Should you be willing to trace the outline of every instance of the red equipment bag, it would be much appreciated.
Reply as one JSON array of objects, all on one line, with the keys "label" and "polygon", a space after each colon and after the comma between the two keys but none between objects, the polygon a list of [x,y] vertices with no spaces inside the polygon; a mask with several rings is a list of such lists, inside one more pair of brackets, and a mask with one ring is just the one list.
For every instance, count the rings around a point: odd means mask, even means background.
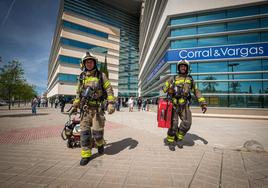
[{"label": "red equipment bag", "polygon": [[165,128],[169,128],[171,127],[172,111],[173,104],[168,100],[162,99],[160,99],[158,106],[157,119],[158,123],[158,127]]}]

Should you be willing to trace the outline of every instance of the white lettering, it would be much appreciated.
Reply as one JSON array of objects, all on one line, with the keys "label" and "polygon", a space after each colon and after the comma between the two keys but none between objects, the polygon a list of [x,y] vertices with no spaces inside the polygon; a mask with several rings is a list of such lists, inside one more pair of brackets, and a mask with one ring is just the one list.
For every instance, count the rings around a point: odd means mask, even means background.
[{"label": "white lettering", "polygon": [[264,50],[263,47],[259,47],[259,53],[260,55],[264,54]]},{"label": "white lettering", "polygon": [[[187,58],[187,52],[186,50],[181,50],[179,53],[179,57],[184,59]],[[186,53],[185,55],[181,53]]]},{"label": "white lettering", "polygon": [[202,56],[204,57],[208,57],[211,56],[210,51],[208,50],[206,50],[202,52]]},{"label": "white lettering", "polygon": [[227,47],[224,51],[223,48],[220,48],[220,50],[224,56],[227,54],[228,49]]},{"label": "white lettering", "polygon": [[[250,54],[247,53],[249,52],[248,48],[241,48],[240,51],[242,57],[246,57]],[[237,55],[238,55],[238,54],[237,53]]]},{"label": "white lettering", "polygon": [[228,49],[228,55],[230,56],[234,56],[235,54],[235,49]]}]

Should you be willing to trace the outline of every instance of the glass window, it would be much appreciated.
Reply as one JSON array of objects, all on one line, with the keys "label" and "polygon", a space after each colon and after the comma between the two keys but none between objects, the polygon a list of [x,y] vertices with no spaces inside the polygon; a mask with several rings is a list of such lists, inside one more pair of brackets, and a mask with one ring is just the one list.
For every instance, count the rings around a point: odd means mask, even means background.
[{"label": "glass window", "polygon": [[268,27],[268,18],[262,18],[261,21],[261,27]]},{"label": "glass window", "polygon": [[67,21],[63,21],[63,26],[67,28],[69,28],[80,31],[93,35],[104,38],[108,38],[108,34],[94,29],[85,27],[77,24],[72,23]]},{"label": "glass window", "polygon": [[191,73],[197,73],[198,72],[197,67],[198,63],[192,63],[190,67],[191,69]]},{"label": "glass window", "polygon": [[79,66],[80,62],[80,58],[76,58],[67,56],[60,55],[58,59],[58,61],[62,62],[63,63],[78,64]]},{"label": "glass window", "polygon": [[259,21],[257,20],[246,20],[248,21],[243,21],[233,22],[227,23],[227,30],[229,31],[236,30],[251,29],[258,28],[259,26]]},{"label": "glass window", "polygon": [[172,74],[176,74],[177,72],[177,64],[171,64],[170,67],[170,73]]},{"label": "glass window", "polygon": [[212,24],[214,25],[210,25],[198,26],[198,34],[209,33],[219,32],[223,32],[226,31],[226,25],[224,24]]},{"label": "glass window", "polygon": [[263,83],[263,93],[268,93],[268,82],[266,81],[264,82]]},{"label": "glass window", "polygon": [[211,81],[216,80],[228,80],[228,75],[199,75],[198,78],[200,80],[206,80],[210,81],[211,79]]},{"label": "glass window", "polygon": [[226,36],[222,36],[220,37],[216,37],[206,38],[202,38],[198,39],[198,46],[216,46],[220,45],[227,44],[227,38]]},{"label": "glass window", "polygon": [[202,92],[207,93],[228,93],[228,83],[226,82],[199,82],[198,85],[198,87]]},{"label": "glass window", "polygon": [[61,38],[61,44],[72,46],[74,47],[81,48],[93,51],[101,53],[107,53],[107,48],[101,47],[86,43],[78,41],[65,38]]},{"label": "glass window", "polygon": [[268,40],[268,32],[261,32],[261,41],[263,42],[267,42]]},{"label": "glass window", "polygon": [[227,17],[229,18],[236,17],[240,17],[244,16],[253,15],[259,14],[259,8],[256,6],[252,7],[239,8],[235,9],[227,10]]},{"label": "glass window", "polygon": [[170,23],[172,24],[170,25],[174,25],[185,24],[192,23],[196,22],[197,18],[196,20],[196,16],[186,16],[188,17],[173,18],[172,18]]},{"label": "glass window", "polygon": [[263,61],[262,59],[262,70],[268,70],[268,59],[264,59]]},{"label": "glass window", "polygon": [[197,45],[197,39],[187,39],[185,40],[181,40],[171,41],[171,49],[182,48],[187,48],[196,47]]},{"label": "glass window", "polygon": [[193,35],[197,33],[196,31],[196,27],[189,27],[185,28],[182,28],[171,30],[171,37],[180,36],[189,35]]},{"label": "glass window", "polygon": [[249,60],[247,61],[239,61],[229,62],[228,65],[228,71],[231,72],[248,71],[261,71],[262,69],[261,64],[261,60]]},{"label": "glass window", "polygon": [[262,91],[262,82],[230,82],[229,85],[229,92],[232,93],[252,93],[256,94],[257,93],[261,93]]},{"label": "glass window", "polygon": [[196,80],[198,79],[197,76],[192,76],[193,79]]},{"label": "glass window", "polygon": [[266,5],[261,5],[260,8],[260,12],[261,14],[268,13],[268,4],[264,4]]},{"label": "glass window", "polygon": [[250,34],[246,34],[232,35],[228,36],[228,43],[231,44],[239,44],[244,43],[259,42],[260,40],[260,34],[258,33],[248,33]]},{"label": "glass window", "polygon": [[232,79],[262,79],[262,74],[232,74],[234,75],[229,75],[229,78]]},{"label": "glass window", "polygon": [[202,14],[198,15],[197,20],[198,22],[205,21],[213,20],[224,19],[226,16],[225,11],[219,11],[221,12],[217,12]]},{"label": "glass window", "polygon": [[210,72],[228,72],[227,62],[212,62],[210,63],[198,63],[198,71],[199,73]]},{"label": "glass window", "polygon": [[58,76],[59,77],[59,81],[71,82],[75,82],[76,84],[77,80],[77,75],[65,74],[60,73]]},{"label": "glass window", "polygon": [[267,73],[263,73],[263,79],[268,79],[268,74]]}]

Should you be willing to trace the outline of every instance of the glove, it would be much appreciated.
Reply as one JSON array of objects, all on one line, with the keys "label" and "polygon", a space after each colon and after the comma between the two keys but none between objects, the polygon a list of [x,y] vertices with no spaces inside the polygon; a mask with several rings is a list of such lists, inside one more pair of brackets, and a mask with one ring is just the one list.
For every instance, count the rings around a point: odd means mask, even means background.
[{"label": "glove", "polygon": [[206,104],[202,104],[204,105],[201,105],[202,112],[205,113],[206,113],[207,109],[207,105]]},{"label": "glove", "polygon": [[110,114],[111,114],[115,112],[115,108],[113,104],[111,103],[109,103],[108,106],[107,110],[109,115]]},{"label": "glove", "polygon": [[73,107],[69,113],[69,115],[71,115],[76,112],[77,112],[77,108],[75,107]]}]

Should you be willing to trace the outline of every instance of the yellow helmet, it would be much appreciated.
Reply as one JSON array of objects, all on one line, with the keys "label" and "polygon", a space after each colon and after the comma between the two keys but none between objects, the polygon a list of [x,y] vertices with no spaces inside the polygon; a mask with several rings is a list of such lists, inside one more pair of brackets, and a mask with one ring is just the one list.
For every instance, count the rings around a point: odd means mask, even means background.
[{"label": "yellow helmet", "polygon": [[180,73],[180,65],[184,65],[187,66],[187,70],[186,73],[187,75],[190,69],[190,65],[189,61],[188,61],[184,59],[182,60],[180,60],[177,64],[177,72]]},{"label": "yellow helmet", "polygon": [[90,59],[94,60],[95,64],[95,69],[97,66],[98,61],[97,58],[92,55],[88,52],[86,52],[86,54],[81,60],[80,67],[83,72],[85,69],[85,61],[89,59]]}]

